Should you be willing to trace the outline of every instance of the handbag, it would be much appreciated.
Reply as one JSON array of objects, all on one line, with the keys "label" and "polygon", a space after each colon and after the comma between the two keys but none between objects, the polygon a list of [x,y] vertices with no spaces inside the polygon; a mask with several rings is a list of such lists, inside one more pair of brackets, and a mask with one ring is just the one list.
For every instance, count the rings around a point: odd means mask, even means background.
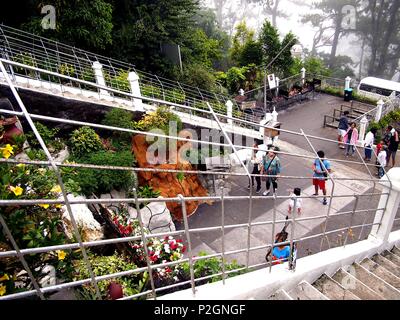
[{"label": "handbag", "polygon": [[[268,171],[272,163],[276,156],[276,153],[273,158],[271,160],[269,164],[265,170],[265,172],[269,172]],[[262,181],[266,181],[267,177],[263,176],[262,179]],[[264,163],[264,160],[263,161]]]}]

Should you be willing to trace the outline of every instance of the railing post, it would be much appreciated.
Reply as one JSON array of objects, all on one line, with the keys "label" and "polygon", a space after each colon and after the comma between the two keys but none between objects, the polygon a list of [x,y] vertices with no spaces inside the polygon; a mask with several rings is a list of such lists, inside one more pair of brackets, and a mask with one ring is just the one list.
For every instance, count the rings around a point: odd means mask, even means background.
[{"label": "railing post", "polygon": [[228,100],[226,103],[227,111],[227,118],[228,116],[227,123],[229,124],[233,124],[233,120],[229,118],[232,118],[233,116],[233,105],[232,101]]},{"label": "railing post", "polygon": [[275,106],[272,113],[272,120],[274,123],[277,122],[278,113],[275,108]]},{"label": "railing post", "polygon": [[384,103],[384,102],[381,98],[377,103],[377,111],[375,117],[375,121],[378,122],[379,122],[382,116],[382,111]]},{"label": "railing post", "polygon": [[[139,83],[139,76],[134,71],[130,71],[132,72],[129,72],[127,80],[129,81],[131,92],[134,96],[139,97],[141,97],[141,93]],[[133,98],[134,106],[135,110],[144,111],[142,100],[143,99]]]},{"label": "railing post", "polygon": [[350,88],[351,79],[348,75],[348,77],[346,77],[345,82],[345,90],[351,89]]},{"label": "railing post", "polygon": [[276,96],[280,95],[279,94],[279,88],[280,82],[280,78],[276,77],[276,87],[277,85],[276,90]]},{"label": "railing post", "polygon": [[380,210],[377,210],[374,221],[377,224],[373,226],[370,233],[369,238],[374,238],[386,242],[392,230],[394,220],[396,216],[399,207],[400,201],[400,168],[392,168],[382,179],[381,183],[383,187],[382,194],[379,203],[378,208],[385,208]]},{"label": "railing post", "polygon": [[368,121],[365,115],[364,115],[360,121],[360,125],[359,140],[359,141],[362,146],[365,138],[366,130],[368,125]]},{"label": "railing post", "polygon": [[306,69],[303,67],[301,70],[302,83],[304,86],[305,82],[306,74]]},{"label": "railing post", "polygon": [[[97,61],[95,61],[92,66],[93,70],[94,70],[95,78],[97,84],[102,86],[106,86],[106,85],[102,69],[102,64]],[[100,95],[103,95],[110,96],[110,93],[107,91],[103,89],[100,89]]]}]

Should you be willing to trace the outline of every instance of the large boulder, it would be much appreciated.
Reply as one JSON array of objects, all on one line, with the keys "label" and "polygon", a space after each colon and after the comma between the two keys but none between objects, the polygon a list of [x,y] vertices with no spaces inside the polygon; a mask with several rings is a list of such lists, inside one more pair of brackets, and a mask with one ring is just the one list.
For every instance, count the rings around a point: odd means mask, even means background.
[{"label": "large boulder", "polygon": [[[152,202],[140,209],[143,225],[152,233],[160,233],[172,231],[176,231],[174,223],[172,220],[170,212],[167,207],[165,202]],[[129,213],[131,218],[137,219],[138,212],[135,208],[129,207]]]},{"label": "large boulder", "polygon": [[[102,226],[94,218],[92,213],[86,204],[71,204],[71,209],[82,238],[82,241],[86,242],[89,241],[94,241],[102,239],[104,235]],[[74,234],[73,225],[71,221],[70,216],[65,205],[62,206],[63,211],[62,218],[64,224],[67,237],[72,238]],[[69,193],[68,198],[70,200],[82,200],[87,199],[83,196],[75,196]]]},{"label": "large boulder", "polygon": [[[177,173],[161,172],[139,171],[138,174],[140,184],[145,184],[150,186],[154,189],[159,191],[162,197],[169,198],[177,197],[177,195],[181,194],[186,197],[203,196],[207,196],[208,192],[202,185],[197,174],[185,174],[179,180]],[[176,163],[149,164],[147,157],[147,150],[149,146],[144,135],[135,135],[132,140],[132,150],[136,158],[138,167],[145,168],[150,168],[176,170],[185,170],[189,171],[194,170],[191,164],[185,160],[181,159],[179,149],[185,144],[177,142],[177,150],[175,152],[171,151],[169,155],[171,159],[177,159]],[[167,206],[174,218],[182,222],[182,215],[181,202],[168,202]],[[186,201],[186,211],[188,216],[194,214],[200,203],[199,201]]]}]

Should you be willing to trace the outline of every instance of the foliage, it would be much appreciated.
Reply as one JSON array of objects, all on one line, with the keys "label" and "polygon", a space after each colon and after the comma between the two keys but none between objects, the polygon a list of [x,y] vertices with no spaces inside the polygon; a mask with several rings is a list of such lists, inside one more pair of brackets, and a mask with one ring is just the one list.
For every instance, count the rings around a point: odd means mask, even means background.
[{"label": "foliage", "polygon": [[40,14],[40,10],[36,9],[43,7],[43,1],[35,0],[31,2],[30,14],[21,26],[24,29],[37,34],[59,40],[84,49],[103,49],[112,43],[112,33],[113,25],[112,20],[113,6],[105,0],[84,0],[71,2],[67,0],[50,0],[45,3],[47,5],[53,5],[56,10],[56,29],[46,29],[42,28],[41,23],[43,18]]},{"label": "foliage", "polygon": [[[222,272],[222,259],[215,257],[204,259],[196,260],[194,264],[194,272],[195,278],[198,278],[220,273]],[[234,260],[230,263],[224,262],[225,270],[229,271],[241,268],[243,268],[243,266],[237,264],[236,260]],[[181,268],[185,277],[190,278],[190,272],[189,263],[183,263],[180,268]],[[214,282],[222,280],[222,276],[216,276],[211,278],[208,282]],[[235,272],[228,274],[228,277],[239,275],[244,273],[246,271],[240,270],[242,271]],[[199,257],[207,256],[208,254],[205,252],[200,252]]]},{"label": "foliage", "polygon": [[[103,125],[122,128],[131,129],[135,129],[136,127],[134,120],[133,122],[133,117],[132,113],[128,111],[121,108],[114,108],[106,113],[105,117],[102,122]],[[119,140],[130,141],[132,134],[127,132],[113,131],[113,138]]]},{"label": "foliage", "polygon": [[216,80],[213,74],[209,68],[202,65],[198,63],[194,63],[189,65],[185,65],[183,72],[179,77],[179,79],[181,82],[194,87],[197,87],[203,90],[210,91],[214,91],[216,87]]},{"label": "foliage", "polygon": [[[130,262],[128,257],[126,257],[115,252],[112,256],[100,256],[89,253],[88,258],[94,274],[96,276],[102,276],[115,273],[137,269],[137,267],[134,263]],[[123,288],[124,296],[129,296],[141,292],[143,287],[146,282],[147,274],[138,274],[134,273],[130,275],[99,281],[97,283],[102,299],[110,299],[108,292],[108,288],[111,282],[118,282]],[[90,274],[88,269],[84,260],[83,259],[75,262],[76,271],[73,279],[76,281],[90,278]],[[82,299],[95,299],[95,287],[90,283],[85,284],[79,289]]]},{"label": "foliage", "polygon": [[79,158],[86,155],[103,149],[103,146],[100,138],[98,134],[92,129],[89,127],[85,126],[78,129],[74,130],[69,141],[71,147],[71,151],[74,156],[75,157]]},{"label": "foliage", "polygon": [[[54,152],[58,152],[64,148],[64,143],[60,139],[56,138],[57,134],[59,133],[59,129],[55,128],[50,129],[46,126],[39,122],[34,122],[35,126],[38,132],[43,140],[49,151]],[[26,134],[29,145],[35,149],[41,148],[41,147],[33,131]],[[44,153],[41,149],[39,150],[31,150],[32,159],[36,157],[43,158]]]},{"label": "foliage", "polygon": [[48,159],[45,153],[42,149],[29,149],[31,150],[27,150],[26,153],[30,160],[34,160],[43,161],[49,160]]},{"label": "foliage", "polygon": [[247,27],[247,25],[245,21],[243,21],[237,25],[235,29],[236,29],[236,31],[233,37],[232,42],[232,46],[230,50],[230,57],[232,61],[238,64],[241,60],[242,52],[247,43],[252,43],[254,39],[255,31]]},{"label": "foliage", "polygon": [[[70,172],[63,172],[63,178],[68,179],[69,178],[75,181],[86,195],[106,193],[114,189],[124,189],[128,190],[134,186],[136,182],[136,176],[132,171],[126,170],[96,169],[84,168],[78,168]],[[103,151],[93,152],[80,158],[75,158],[74,160],[79,163],[98,165],[111,166],[132,167],[135,162],[133,154],[129,150],[117,152]]]},{"label": "foliage", "polygon": [[147,114],[137,123],[137,127],[142,131],[150,131],[156,129],[161,129],[164,133],[169,134],[170,124],[173,123],[175,124],[178,132],[182,131],[183,125],[181,119],[176,115],[170,111],[168,107],[164,106],[161,106],[154,112]]},{"label": "foliage", "polygon": [[103,71],[105,80],[107,85],[108,86],[116,90],[127,92],[131,92],[130,84],[128,79],[129,71],[123,70],[119,70],[116,75],[111,75],[108,71]]}]

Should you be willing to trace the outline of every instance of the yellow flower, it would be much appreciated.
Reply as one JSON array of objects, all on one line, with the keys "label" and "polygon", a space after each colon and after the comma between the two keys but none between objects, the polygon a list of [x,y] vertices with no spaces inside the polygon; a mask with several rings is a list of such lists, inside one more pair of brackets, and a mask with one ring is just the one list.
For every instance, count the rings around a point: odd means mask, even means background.
[{"label": "yellow flower", "polygon": [[57,185],[53,187],[50,191],[50,192],[57,193],[61,193],[62,191],[60,185]]},{"label": "yellow flower", "polygon": [[10,191],[12,191],[16,196],[20,196],[23,192],[23,188],[22,188],[18,186],[16,187],[11,186],[9,187]]},{"label": "yellow flower", "polygon": [[62,205],[61,204],[57,204],[56,203],[55,208],[60,209],[62,208]]},{"label": "yellow flower", "polygon": [[16,166],[16,167],[21,168],[25,169],[23,168],[25,168],[25,164],[21,163],[17,165]]},{"label": "yellow flower", "polygon": [[0,287],[0,296],[3,296],[6,292],[6,286],[5,286],[1,284]]},{"label": "yellow flower", "polygon": [[8,275],[6,274],[4,274],[1,278],[0,276],[0,281],[2,281],[9,280],[10,279]]},{"label": "yellow flower", "polygon": [[67,255],[65,251],[61,250],[57,250],[56,252],[58,256],[58,260],[64,260],[64,259],[66,256]]},{"label": "yellow flower", "polygon": [[7,144],[4,148],[0,148],[0,149],[2,152],[3,157],[7,159],[13,154],[14,154],[13,149],[13,147],[9,144]]},{"label": "yellow flower", "polygon": [[45,209],[49,208],[49,204],[39,204],[39,206]]}]

